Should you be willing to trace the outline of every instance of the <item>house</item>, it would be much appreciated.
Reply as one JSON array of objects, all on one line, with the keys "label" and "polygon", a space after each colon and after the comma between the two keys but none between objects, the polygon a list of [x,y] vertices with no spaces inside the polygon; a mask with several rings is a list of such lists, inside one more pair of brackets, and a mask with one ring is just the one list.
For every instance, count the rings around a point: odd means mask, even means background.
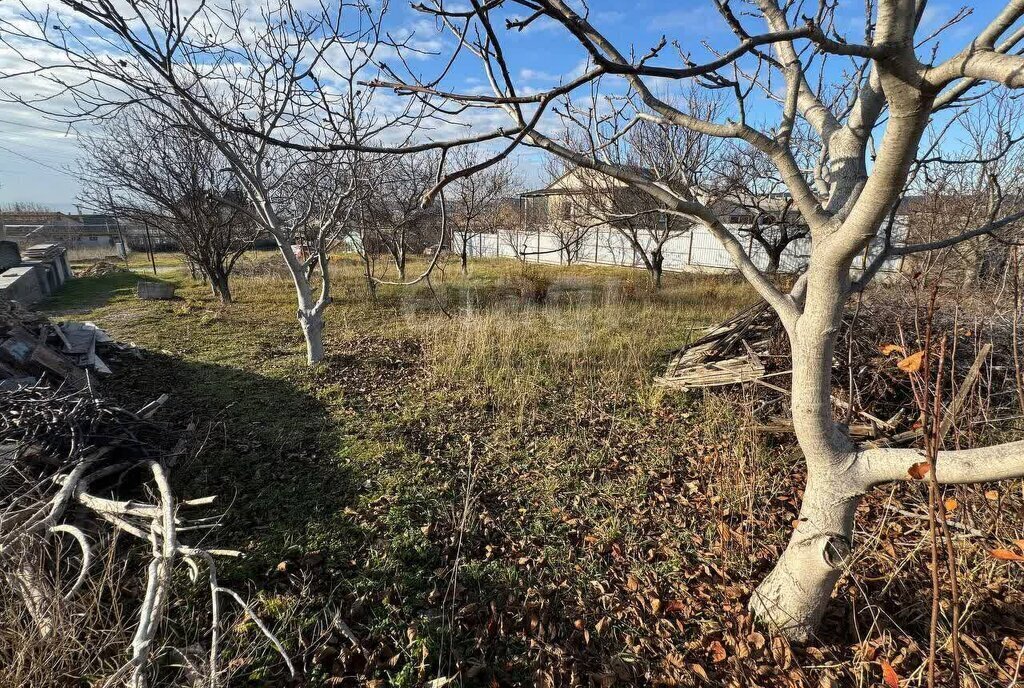
[{"label": "house", "polygon": [[[523,215],[529,223],[544,223],[555,225],[567,222],[596,224],[606,221],[614,225],[616,215],[631,213],[652,213],[652,226],[665,225],[665,213],[657,212],[657,202],[619,180],[589,169],[577,167],[565,173],[543,188],[521,194]],[[723,193],[719,197],[703,199],[724,224],[739,227],[749,226],[756,221],[764,223],[799,222],[799,212],[794,208],[788,193],[766,193],[757,197],[751,194]],[[647,176],[645,169],[633,168],[638,173]]]},{"label": "house", "polygon": [[[471,256],[515,256],[522,260],[560,264],[587,263],[650,268],[652,258],[660,259],[664,271],[722,272],[736,269],[724,246],[705,225],[682,216],[661,212],[656,200],[618,180],[586,168],[572,168],[542,188],[520,194],[520,226],[473,238]],[[726,227],[737,237],[755,265],[767,271],[797,272],[807,264],[811,242],[797,210],[786,193],[764,193],[756,196],[724,192],[719,198],[703,198]],[[874,240],[868,252],[855,261],[854,269],[859,269],[882,249],[882,239]],[[902,217],[893,238],[898,242],[906,238],[905,222]],[[900,270],[902,259],[888,260],[883,271]],[[764,243],[756,238],[754,229],[759,230]],[[639,174],[647,174],[642,168],[634,168]]]},{"label": "house", "polygon": [[16,241],[20,244],[58,243],[70,248],[95,247],[109,248],[113,246],[118,236],[116,222],[112,225],[108,216],[88,215],[76,215],[53,211],[15,211],[0,212],[0,240]]}]

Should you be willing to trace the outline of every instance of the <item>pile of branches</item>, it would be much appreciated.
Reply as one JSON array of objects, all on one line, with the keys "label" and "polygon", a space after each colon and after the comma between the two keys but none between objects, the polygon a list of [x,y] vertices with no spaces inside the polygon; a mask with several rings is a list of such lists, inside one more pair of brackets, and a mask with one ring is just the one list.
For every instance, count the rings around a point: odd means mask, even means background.
[{"label": "pile of branches", "polygon": [[[866,446],[908,445],[922,438],[913,380],[920,365],[926,330],[930,322],[932,334],[932,356],[938,356],[938,342],[945,340],[944,398],[949,400],[944,431],[969,439],[1000,421],[1020,417],[1024,410],[1024,391],[1018,381],[1022,377],[1021,362],[1014,355],[1015,328],[1011,315],[988,307],[978,315],[954,301],[940,301],[934,309],[927,299],[916,300],[892,290],[880,290],[848,307],[833,360],[833,401],[835,416],[847,425],[851,436]],[[739,313],[675,354],[659,384],[682,389],[716,387],[724,390],[743,383],[753,397],[757,430],[772,433],[791,433],[790,404],[790,346],[777,315],[763,301]]]},{"label": "pile of branches", "polygon": [[129,269],[119,263],[102,259],[95,262],[81,272],[79,276],[89,276],[93,277],[121,273],[130,273]]},{"label": "pile of branches", "polygon": [[[220,517],[184,517],[214,503],[214,497],[178,500],[173,493],[168,472],[194,450],[189,448],[194,426],[177,432],[151,418],[168,399],[165,395],[136,411],[127,410],[83,391],[67,392],[39,385],[14,391],[0,391],[0,563],[0,574],[23,604],[26,619],[42,637],[55,633],[54,612],[61,601],[73,598],[97,570],[97,550],[124,536],[143,544],[148,553],[144,587],[128,657],[103,685],[146,686],[153,678],[157,656],[170,650],[166,639],[158,638],[162,620],[171,605],[173,570],[184,563],[194,581],[204,573],[209,583],[211,618],[208,659],[189,673],[203,675],[203,685],[215,686],[222,671],[218,665],[222,597],[235,601],[294,670],[281,644],[238,594],[218,584],[215,556],[239,556],[239,552],[205,549],[182,542],[184,532],[206,532]],[[74,555],[70,559],[73,576],[58,575],[70,565],[67,557],[58,555],[61,543],[74,545]]]}]

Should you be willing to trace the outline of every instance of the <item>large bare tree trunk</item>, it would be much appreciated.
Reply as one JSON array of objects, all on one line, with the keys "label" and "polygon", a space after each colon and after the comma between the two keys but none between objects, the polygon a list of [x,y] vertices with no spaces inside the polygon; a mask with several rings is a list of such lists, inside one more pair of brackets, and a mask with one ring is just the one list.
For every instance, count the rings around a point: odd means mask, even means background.
[{"label": "large bare tree trunk", "polygon": [[229,304],[233,301],[228,276],[222,272],[217,272],[211,279],[211,283],[214,293],[219,299],[222,304]]},{"label": "large bare tree trunk", "polygon": [[798,524],[785,550],[773,569],[757,588],[751,598],[750,607],[757,617],[793,639],[806,640],[818,626],[829,604],[833,590],[845,565],[849,563],[855,512],[861,496],[844,480],[817,475],[808,478]]},{"label": "large bare tree trunk", "polygon": [[837,427],[832,416],[831,399],[832,361],[838,325],[842,316],[848,280],[840,271],[820,270],[809,274],[808,293],[804,311],[789,328],[792,362],[792,410],[794,427],[807,469],[807,481],[798,523],[783,554],[768,577],[759,585],[751,599],[751,607],[757,617],[795,639],[804,640],[818,627],[851,549],[855,510],[866,487],[860,473],[855,449],[848,436]]},{"label": "large bare tree trunk", "polygon": [[664,261],[664,257],[660,249],[656,249],[653,253],[651,258],[649,271],[650,273],[654,289],[661,290],[663,283]]}]

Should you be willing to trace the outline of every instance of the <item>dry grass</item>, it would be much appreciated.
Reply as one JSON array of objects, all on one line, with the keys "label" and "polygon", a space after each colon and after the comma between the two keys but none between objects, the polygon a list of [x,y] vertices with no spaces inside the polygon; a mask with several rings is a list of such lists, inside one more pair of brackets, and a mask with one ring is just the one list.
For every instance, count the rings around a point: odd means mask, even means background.
[{"label": "dry grass", "polygon": [[[795,516],[802,477],[792,446],[752,434],[745,421],[750,391],[730,395],[665,393],[651,384],[672,350],[689,339],[693,329],[727,316],[753,299],[749,288],[729,278],[670,274],[662,293],[650,293],[641,274],[620,269],[523,267],[513,262],[475,262],[467,279],[449,269],[412,289],[384,287],[371,302],[353,256],[335,260],[336,301],[328,313],[328,361],[314,372],[304,370],[292,296],[271,253],[248,257],[234,284],[238,302],[223,308],[180,270],[166,276],[178,282],[181,301],[144,303],[112,288],[107,303],[96,302],[99,286],[73,285],[53,306],[61,310],[88,308],[87,316],[151,351],[145,365],[117,372],[106,389],[124,399],[171,391],[170,413],[217,422],[204,457],[177,477],[186,491],[236,496],[217,543],[247,551],[248,560],[225,576],[264,591],[264,614],[290,624],[293,651],[304,659],[308,684],[421,685],[434,678],[457,676],[463,685],[559,685],[871,686],[880,684],[879,659],[891,661],[908,685],[920,685],[928,599],[924,520],[895,511],[920,512],[923,494],[913,485],[871,494],[862,510],[855,569],[845,578],[821,638],[801,649],[753,630],[744,601],[784,544]],[[966,652],[974,686],[1007,686],[1024,639],[1020,567],[990,560],[987,550],[1018,537],[1023,491],[1018,484],[956,491],[959,522],[986,535],[957,540],[971,649]],[[280,666],[243,653],[236,684],[279,676]],[[359,650],[329,621],[336,613],[359,639]]]},{"label": "dry grass", "polygon": [[[53,607],[53,631],[45,635],[28,618],[13,587],[5,584],[0,591],[0,675],[0,686],[30,686],[44,688],[73,685],[80,685],[90,677],[113,673],[123,662],[134,631],[129,611],[124,607],[124,591],[130,587],[129,561],[115,554],[116,550],[112,549],[106,559],[96,567],[97,573],[71,601],[58,600]],[[54,580],[56,590],[62,590],[71,582],[63,579],[58,571]]]}]

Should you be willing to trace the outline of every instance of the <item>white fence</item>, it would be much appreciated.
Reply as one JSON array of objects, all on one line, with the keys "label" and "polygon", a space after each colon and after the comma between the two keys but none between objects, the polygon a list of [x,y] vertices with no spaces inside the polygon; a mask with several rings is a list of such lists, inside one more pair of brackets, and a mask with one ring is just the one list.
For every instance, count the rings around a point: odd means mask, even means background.
[{"label": "white fence", "polygon": [[[568,247],[563,247],[561,239],[554,233],[538,229],[510,232],[482,234],[468,239],[468,252],[471,257],[500,257],[521,258],[527,261],[552,264],[581,263],[635,267],[644,267],[642,258],[627,239],[619,232],[610,228],[595,228]],[[695,225],[684,234],[670,238],[663,248],[665,270],[681,272],[709,272],[735,269],[730,257],[722,245],[704,226]],[[787,272],[798,271],[806,264],[810,246],[809,238],[792,242],[785,250],[780,262],[780,270]],[[762,247],[750,237],[732,229],[740,239],[755,264],[764,270],[768,264],[768,256]],[[853,270],[863,269],[865,257],[869,263],[881,249],[881,240],[874,240],[867,253],[854,261]],[[898,272],[902,267],[902,258],[887,260],[881,271]],[[457,236],[452,250],[459,251]]]}]

